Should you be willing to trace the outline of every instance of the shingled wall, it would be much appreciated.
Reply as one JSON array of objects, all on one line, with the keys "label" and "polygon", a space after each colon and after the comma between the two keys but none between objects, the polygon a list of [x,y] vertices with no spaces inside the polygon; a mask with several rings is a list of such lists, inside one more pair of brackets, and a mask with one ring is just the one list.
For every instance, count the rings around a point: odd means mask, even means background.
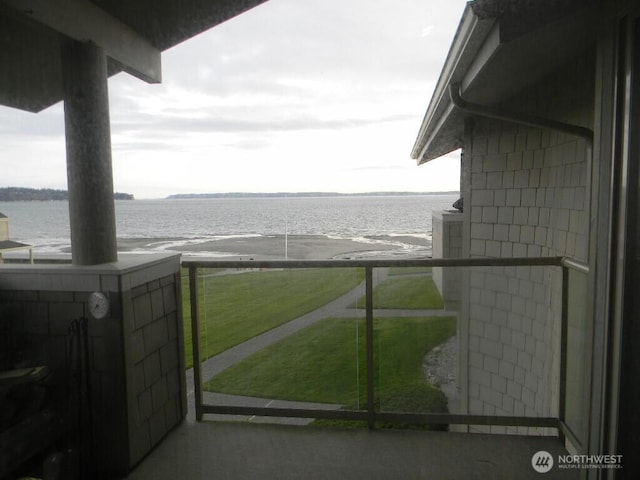
[{"label": "shingled wall", "polygon": [[[180,256],[132,256],[113,264],[91,267],[76,267],[69,265],[5,265],[0,268],[0,314],[11,321],[12,333],[24,339],[21,356],[31,363],[47,365],[53,370],[60,388],[64,390],[68,384],[69,349],[72,322],[87,317],[94,445],[93,454],[99,470],[122,473],[128,471],[186,416],[186,403],[180,269]],[[94,291],[102,291],[109,296],[110,312],[106,319],[92,319],[87,307],[88,295]]]},{"label": "shingled wall", "polygon": [[[588,177],[590,164],[585,140],[553,130],[531,128],[484,119],[474,119],[469,126],[465,147],[466,176],[469,180],[465,188],[464,254],[473,257],[520,257],[565,256],[582,261],[588,258]],[[470,268],[464,280],[461,350],[468,352],[463,374],[466,407],[469,413],[493,415],[558,416],[559,354],[561,306],[561,277],[559,268],[520,267],[516,268]],[[579,82],[578,77],[593,70],[586,56],[540,84],[533,86],[526,94],[504,106],[506,111],[522,111],[588,127],[592,122],[593,111],[592,86],[589,81]],[[526,433],[518,428],[491,427],[477,430],[515,433]],[[547,111],[535,111],[540,104],[546,105]],[[544,94],[545,102],[536,101]]]}]

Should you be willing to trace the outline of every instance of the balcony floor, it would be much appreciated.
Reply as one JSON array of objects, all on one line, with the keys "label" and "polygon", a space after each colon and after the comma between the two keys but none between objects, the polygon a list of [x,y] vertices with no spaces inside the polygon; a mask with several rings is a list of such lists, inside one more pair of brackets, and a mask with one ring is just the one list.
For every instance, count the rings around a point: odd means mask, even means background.
[{"label": "balcony floor", "polygon": [[[539,450],[546,450],[555,457],[566,452],[558,439],[546,437],[531,437],[437,432],[324,428],[252,423],[215,422],[207,421],[199,423],[189,418],[178,427],[126,478],[130,480],[196,479],[303,479],[496,479],[540,479],[540,474],[534,471],[530,463],[532,455]],[[547,479],[571,479],[579,477],[579,470],[559,470],[555,468],[543,476]]]}]

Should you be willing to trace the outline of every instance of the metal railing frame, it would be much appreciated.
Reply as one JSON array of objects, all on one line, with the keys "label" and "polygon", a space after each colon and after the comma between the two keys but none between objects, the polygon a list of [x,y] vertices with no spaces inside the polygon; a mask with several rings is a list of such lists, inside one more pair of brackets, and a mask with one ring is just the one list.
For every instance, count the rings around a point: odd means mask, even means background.
[{"label": "metal railing frame", "polygon": [[[182,266],[188,269],[190,298],[195,406],[195,417],[200,422],[205,414],[223,414],[257,416],[291,417],[365,421],[372,429],[377,421],[453,425],[536,427],[557,429],[560,436],[566,436],[575,443],[577,440],[565,422],[567,326],[568,300],[568,278],[570,269],[588,274],[589,269],[586,265],[565,257],[526,257],[522,258],[469,258],[382,260],[280,260],[272,261],[252,260],[246,261],[224,260],[183,259]],[[377,268],[402,267],[530,267],[534,266],[560,267],[562,277],[562,289],[559,396],[558,417],[543,417],[455,414],[415,413],[394,413],[375,411],[375,396],[373,310],[373,270]],[[366,299],[365,303],[367,394],[366,410],[335,410],[217,405],[204,404],[203,398],[199,325],[199,307],[197,273],[199,268],[219,268],[282,269],[305,268],[350,268],[354,267],[365,268]]]}]

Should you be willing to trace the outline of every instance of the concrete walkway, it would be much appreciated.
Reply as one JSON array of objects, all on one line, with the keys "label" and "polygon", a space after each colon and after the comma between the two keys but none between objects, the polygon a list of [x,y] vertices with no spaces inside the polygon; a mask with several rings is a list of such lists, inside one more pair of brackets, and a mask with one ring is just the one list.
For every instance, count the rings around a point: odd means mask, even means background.
[{"label": "concrete walkway", "polygon": [[[224,371],[224,370],[271,345],[307,327],[327,318],[364,318],[366,313],[364,308],[350,308],[357,300],[365,295],[366,286],[364,280],[355,288],[320,308],[248,340],[202,362],[201,367],[203,383]],[[277,407],[323,409],[339,409],[341,405],[305,402],[298,402],[204,392],[204,404],[237,405],[257,407]],[[454,316],[458,313],[439,310],[375,309],[374,317],[411,317],[434,316]],[[187,374],[187,394],[190,417],[194,415],[195,406],[193,369],[188,369]],[[207,415],[207,419],[221,419],[251,421],[260,421],[258,417],[219,415]],[[379,285],[389,277],[389,269],[377,269],[373,279],[373,286]],[[306,424],[313,419],[283,418],[278,419],[278,423],[297,424]],[[411,273],[411,277],[428,275]],[[273,423],[273,418],[265,420]]]}]

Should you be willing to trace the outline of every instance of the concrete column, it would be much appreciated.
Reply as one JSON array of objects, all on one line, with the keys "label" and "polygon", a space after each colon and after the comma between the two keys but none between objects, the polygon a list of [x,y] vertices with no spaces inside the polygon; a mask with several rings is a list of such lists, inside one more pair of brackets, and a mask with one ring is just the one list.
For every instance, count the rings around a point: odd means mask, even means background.
[{"label": "concrete column", "polygon": [[73,263],[77,265],[92,265],[117,261],[115,211],[111,151],[109,105],[107,82],[107,62],[105,52],[95,44],[70,41],[62,47],[63,82],[70,220]]}]

